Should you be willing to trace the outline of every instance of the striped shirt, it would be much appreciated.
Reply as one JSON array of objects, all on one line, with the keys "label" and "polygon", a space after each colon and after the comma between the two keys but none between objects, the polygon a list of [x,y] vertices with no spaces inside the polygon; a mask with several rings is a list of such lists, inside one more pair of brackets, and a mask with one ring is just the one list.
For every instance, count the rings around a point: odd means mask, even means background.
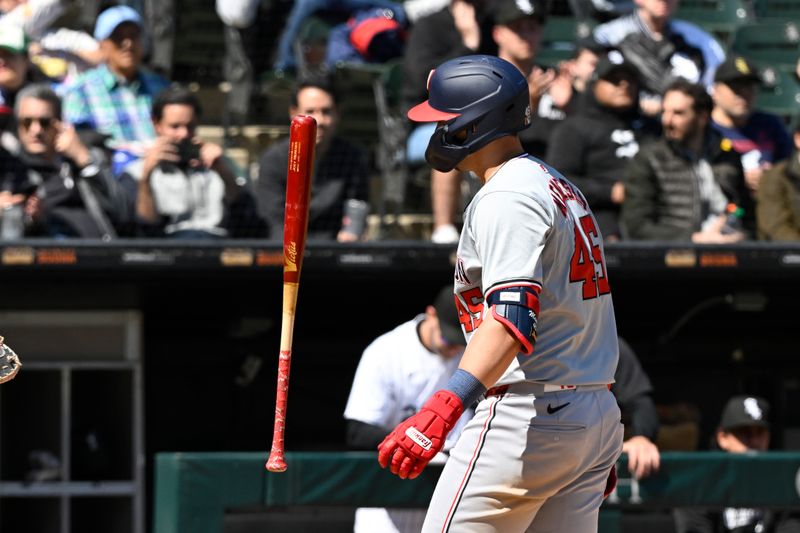
[{"label": "striped shirt", "polygon": [[105,64],[81,74],[75,81],[63,88],[64,115],[66,120],[74,125],[91,128],[112,137],[112,144],[116,147],[131,143],[140,143],[156,137],[151,117],[151,108],[154,97],[170,83],[157,74],[141,69],[135,81],[129,82],[114,75]]}]

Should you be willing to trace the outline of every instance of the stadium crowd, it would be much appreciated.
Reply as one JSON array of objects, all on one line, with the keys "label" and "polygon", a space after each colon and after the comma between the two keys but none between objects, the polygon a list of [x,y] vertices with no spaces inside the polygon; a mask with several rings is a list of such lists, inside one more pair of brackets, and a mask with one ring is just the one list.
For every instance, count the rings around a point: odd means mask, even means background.
[{"label": "stadium crowd", "polygon": [[[533,124],[521,134],[526,151],[552,165],[580,187],[595,211],[607,242],[629,239],[732,243],[750,239],[791,240],[800,239],[800,133],[793,113],[773,114],[758,108],[760,90],[769,83],[771,66],[758,64],[743,51],[726,46],[730,39],[676,16],[680,0],[546,2],[542,0],[406,0],[300,0],[292,3],[274,50],[271,75],[295,81],[287,117],[302,113],[316,117],[319,127],[310,225],[311,238],[350,241],[376,238],[366,222],[367,213],[379,214],[380,173],[387,151],[366,149],[337,133],[346,94],[339,94],[331,75],[343,65],[402,66],[401,109],[423,100],[428,72],[446,59],[474,52],[495,54],[513,63],[529,80]],[[174,2],[131,2],[99,6],[92,28],[69,19],[76,3],[65,0],[18,0],[0,2],[0,169],[0,238],[112,238],[123,237],[214,238],[260,237],[280,239],[286,141],[267,147],[255,164],[242,166],[226,156],[226,146],[199,138],[203,107],[196,91],[171,81],[164,24],[176,15],[154,16],[153,4],[163,11],[175,10]],[[441,244],[458,240],[459,212],[475,189],[471,176],[429,169],[423,156],[432,128],[405,123],[401,164],[425,190],[422,206],[431,216],[430,239]],[[225,32],[229,119],[239,124],[257,121],[250,114],[254,80],[253,56],[241,34],[259,24],[262,1],[216,2]],[[552,20],[572,17],[585,35],[559,35],[572,49],[570,58],[547,59],[544,37]]]}]

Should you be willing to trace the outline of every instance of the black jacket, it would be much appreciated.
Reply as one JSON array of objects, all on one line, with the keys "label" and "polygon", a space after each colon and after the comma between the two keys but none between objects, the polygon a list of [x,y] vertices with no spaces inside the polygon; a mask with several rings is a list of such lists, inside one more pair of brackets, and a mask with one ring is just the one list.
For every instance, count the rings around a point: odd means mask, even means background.
[{"label": "black jacket", "polygon": [[127,198],[123,190],[111,173],[109,164],[97,150],[92,150],[92,163],[83,169],[78,168],[71,160],[65,159],[54,163],[24,152],[20,154],[20,161],[25,170],[30,189],[40,200],[42,217],[26,230],[29,235],[74,237],[79,238],[96,238],[115,237],[117,229],[127,223],[130,217]]},{"label": "black jacket", "polygon": [[456,28],[449,6],[439,11],[419,19],[414,25],[408,38],[403,58],[403,81],[402,96],[406,106],[410,107],[427,99],[427,81],[430,70],[447,60],[461,56],[479,53],[494,54],[496,50],[490,31],[487,19],[477,14],[481,28],[481,42],[478,51],[473,51],[464,45],[461,35]]},{"label": "black jacket", "polygon": [[624,181],[625,170],[632,157],[638,152],[641,144],[646,140],[654,140],[660,131],[660,126],[656,121],[640,116],[637,103],[629,110],[621,112],[601,105],[596,101],[592,83],[583,94],[577,111],[557,126],[553,132],[545,160],[580,188],[589,203],[597,219],[602,233],[606,238],[613,235],[620,236],[619,217],[620,206],[611,202],[611,192],[614,183]]},{"label": "black jacket", "polygon": [[[692,234],[701,229],[702,219],[700,194],[693,161],[687,153],[677,144],[663,138],[644,146],[630,162],[626,176],[626,197],[622,207],[622,221],[629,237],[635,239],[678,241],[691,241]],[[751,197],[746,187],[740,157],[729,145],[725,144],[717,133],[709,129],[707,134],[705,156],[712,168],[714,178],[728,201],[744,209],[744,230],[751,233],[754,228],[754,209]]]},{"label": "black jacket", "polygon": [[634,32],[627,36],[618,46],[626,61],[635,66],[640,75],[643,88],[655,94],[661,95],[670,84],[676,80],[677,76],[673,73],[672,58],[677,54],[684,56],[694,63],[701,76],[706,67],[702,50],[688,43],[682,35],[669,31],[662,40],[656,41],[649,35],[643,32]]},{"label": "black jacket", "polygon": [[[335,239],[342,226],[344,204],[347,199],[367,200],[368,184],[368,169],[365,156],[361,150],[341,138],[334,137],[326,152],[315,156],[311,195],[309,206],[308,239]],[[256,196],[259,213],[269,226],[270,239],[279,240],[283,238],[286,182],[289,138],[272,144],[260,158],[259,178],[256,187]]]},{"label": "black jacket", "polygon": [[619,336],[619,359],[614,378],[615,382],[611,389],[615,396],[621,409],[625,428],[625,438],[628,439],[635,436],[645,436],[652,442],[656,442],[659,426],[659,421],[653,397],[653,388],[649,378],[631,347],[623,338]]}]

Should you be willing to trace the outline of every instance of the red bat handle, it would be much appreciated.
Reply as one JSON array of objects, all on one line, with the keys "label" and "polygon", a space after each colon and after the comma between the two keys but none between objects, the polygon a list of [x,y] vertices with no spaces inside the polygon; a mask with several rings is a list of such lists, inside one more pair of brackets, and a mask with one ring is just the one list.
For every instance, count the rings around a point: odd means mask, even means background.
[{"label": "red bat handle", "polygon": [[283,308],[273,438],[270,455],[265,467],[272,472],[284,472],[287,468],[284,457],[284,437],[288,397],[294,323],[299,282],[307,232],[308,211],[316,134],[316,121],[310,116],[298,115],[291,122],[288,160],[284,233]]}]

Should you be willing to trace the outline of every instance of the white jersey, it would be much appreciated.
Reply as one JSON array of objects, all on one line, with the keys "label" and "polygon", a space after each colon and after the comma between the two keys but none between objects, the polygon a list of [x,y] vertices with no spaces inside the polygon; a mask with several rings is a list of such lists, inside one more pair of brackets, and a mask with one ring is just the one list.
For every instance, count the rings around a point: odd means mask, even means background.
[{"label": "white jersey", "polygon": [[415,319],[404,323],[374,340],[364,351],[356,372],[344,414],[344,418],[384,427],[390,429],[417,412],[433,393],[443,388],[459,365],[460,357],[446,359],[426,349],[418,337],[417,328],[426,315],[419,315]]},{"label": "white jersey", "polygon": [[[460,357],[446,359],[426,349],[419,338],[417,328],[426,315],[422,314],[379,337],[366,348],[359,363],[344,414],[345,418],[388,428],[387,432],[401,422],[418,411],[433,393],[443,388],[458,367]],[[354,533],[411,533],[420,531],[425,515],[424,510],[408,509],[358,508],[355,514]],[[453,431],[447,437],[444,450],[449,450],[455,444],[462,429],[472,416],[472,409],[463,414]],[[446,458],[440,454],[431,462],[441,462]]]},{"label": "white jersey", "polygon": [[554,169],[531,156],[523,155],[506,162],[478,192],[466,210],[459,246],[455,277],[455,287],[462,324],[468,339],[479,325],[488,309],[483,303],[486,296],[505,286],[528,286],[538,293],[537,337],[532,355],[519,354],[496,384],[507,384],[526,380],[561,385],[592,385],[613,383],[618,354],[616,326],[604,256],[602,237],[586,200],[577,188]]}]

